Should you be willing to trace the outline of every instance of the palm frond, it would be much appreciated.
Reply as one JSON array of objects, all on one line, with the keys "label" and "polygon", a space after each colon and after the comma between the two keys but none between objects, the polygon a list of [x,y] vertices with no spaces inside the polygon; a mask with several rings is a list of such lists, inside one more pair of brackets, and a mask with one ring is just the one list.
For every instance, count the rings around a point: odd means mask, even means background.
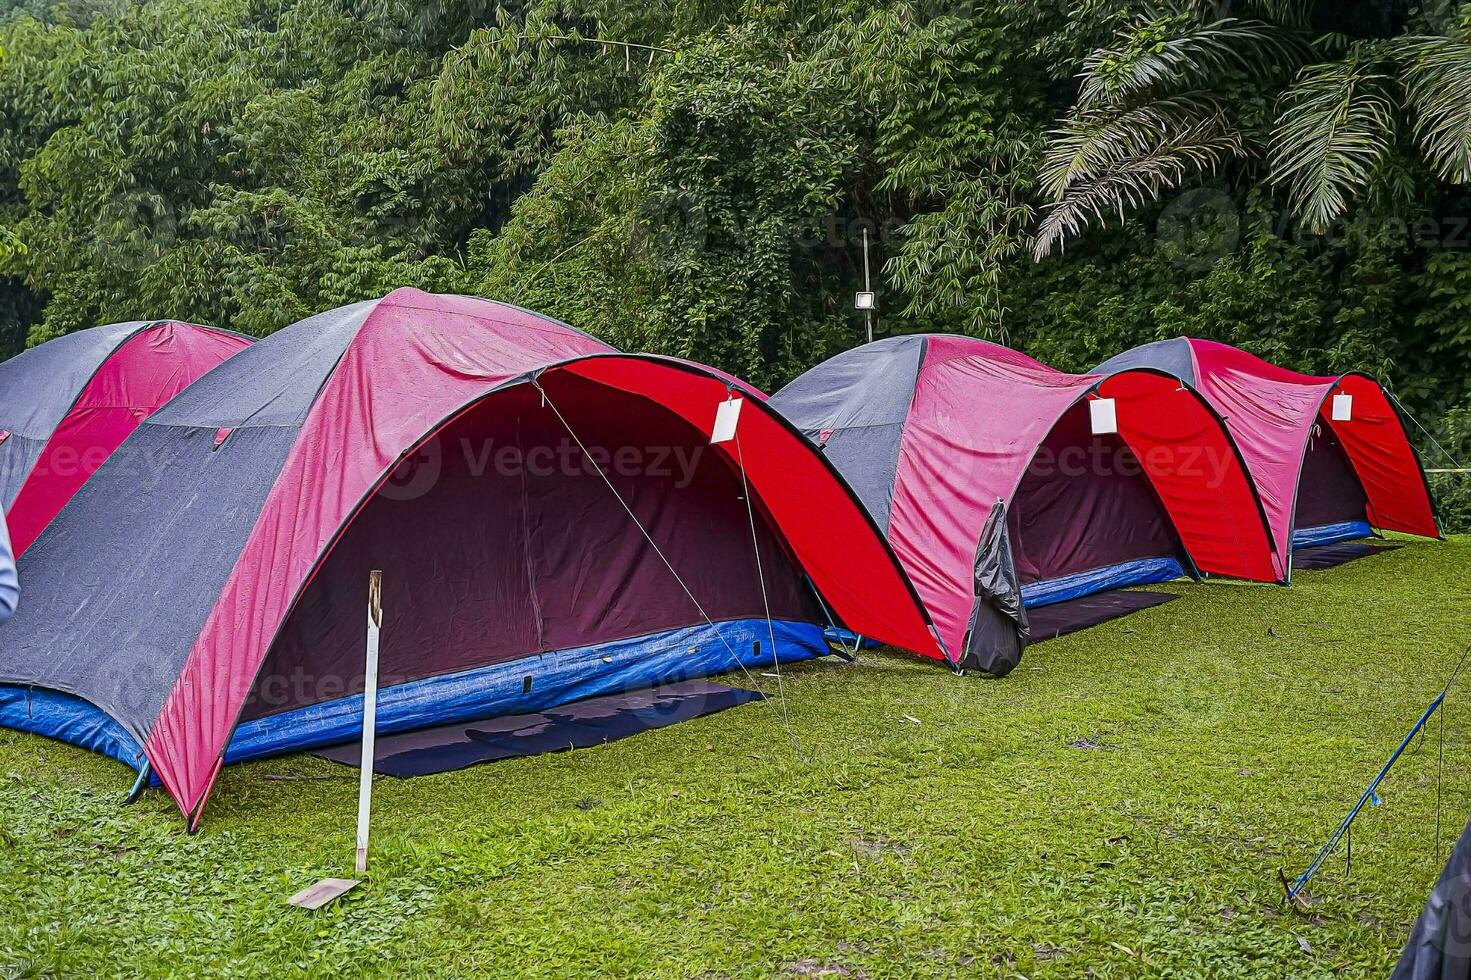
[{"label": "palm frond", "polygon": [[1200,118],[1152,143],[1148,150],[1116,155],[1087,177],[1069,182],[1039,225],[1033,245],[1033,257],[1040,260],[1092,225],[1104,223],[1112,214],[1122,218],[1128,210],[1146,205],[1194,174],[1211,172],[1226,159],[1246,154],[1245,141],[1222,114]]},{"label": "palm frond", "polygon": [[1051,199],[1060,200],[1071,185],[1096,179],[1125,158],[1155,154],[1161,146],[1180,139],[1182,135],[1194,131],[1226,131],[1231,128],[1219,101],[1207,93],[1189,93],[1170,97],[1129,109],[1099,108],[1078,109],[1050,133],[1039,174],[1041,189]]},{"label": "palm frond", "polygon": [[1295,29],[1306,30],[1311,28],[1314,10],[1317,6],[1316,0],[1246,0],[1239,5],[1239,12],[1252,14],[1264,20]]},{"label": "palm frond", "polygon": [[1471,43],[1444,37],[1421,36],[1402,38],[1393,49],[1403,60],[1403,77],[1407,100],[1415,113],[1415,130],[1422,151],[1440,176],[1449,182],[1471,183]]},{"label": "palm frond", "polygon": [[1227,18],[1202,23],[1176,17],[1152,17],[1121,32],[1114,44],[1094,50],[1084,61],[1078,103],[1082,107],[1124,103],[1152,93],[1211,83],[1234,71],[1255,79],[1266,79],[1292,69],[1302,62],[1311,50],[1298,35],[1265,22]]},{"label": "palm frond", "polygon": [[1302,71],[1283,96],[1269,149],[1273,182],[1286,187],[1295,210],[1312,230],[1321,231],[1346,211],[1348,198],[1364,187],[1388,151],[1395,132],[1395,105],[1387,90],[1389,80],[1371,64],[1353,59],[1310,66]]}]

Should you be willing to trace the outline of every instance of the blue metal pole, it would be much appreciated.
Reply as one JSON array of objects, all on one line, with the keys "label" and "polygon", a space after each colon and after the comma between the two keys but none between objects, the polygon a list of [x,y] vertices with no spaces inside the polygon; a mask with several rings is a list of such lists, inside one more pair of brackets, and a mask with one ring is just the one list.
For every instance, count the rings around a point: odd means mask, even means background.
[{"label": "blue metal pole", "polygon": [[1445,697],[1443,689],[1431,702],[1360,798],[1317,854],[1310,865],[1287,892],[1288,901],[1295,898],[1333,852],[1365,805],[1371,801],[1378,804],[1377,788],[1417,733],[1421,731],[1431,717],[1441,706]]}]

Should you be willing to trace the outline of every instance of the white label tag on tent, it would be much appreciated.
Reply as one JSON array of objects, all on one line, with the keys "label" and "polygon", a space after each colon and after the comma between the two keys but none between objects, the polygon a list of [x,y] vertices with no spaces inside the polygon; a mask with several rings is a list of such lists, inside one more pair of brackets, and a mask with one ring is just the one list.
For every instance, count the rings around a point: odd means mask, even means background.
[{"label": "white label tag on tent", "polygon": [[731,397],[719,405],[711,438],[711,444],[717,444],[731,440],[735,436],[739,415],[744,398],[736,397]]},{"label": "white label tag on tent", "polygon": [[1093,435],[1114,434],[1118,432],[1115,400],[1111,398],[1097,398],[1089,401],[1091,430]]},{"label": "white label tag on tent", "polygon": [[1352,396],[1348,394],[1335,394],[1332,400],[1331,417],[1332,421],[1350,421],[1352,417]]}]

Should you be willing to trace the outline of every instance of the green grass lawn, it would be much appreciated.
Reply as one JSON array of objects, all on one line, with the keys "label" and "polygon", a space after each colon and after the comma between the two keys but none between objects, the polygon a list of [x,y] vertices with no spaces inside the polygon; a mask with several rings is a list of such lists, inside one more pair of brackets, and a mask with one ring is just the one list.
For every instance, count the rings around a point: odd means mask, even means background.
[{"label": "green grass lawn", "polygon": [[[1436,876],[1436,735],[1404,757],[1356,828],[1351,878],[1338,857],[1312,887],[1310,910],[1285,908],[1276,872],[1299,873],[1441,684],[1471,634],[1471,540],[1417,544],[1329,571],[1299,573],[1293,589],[1221,582],[1183,586],[1181,601],[1035,648],[1005,681],[962,678],[899,654],[871,653],[851,667],[831,660],[790,671],[785,689],[799,755],[773,713],[758,703],[593,750],[494,764],[434,777],[377,783],[371,876],[348,900],[313,914],[285,906],[284,898],[317,878],[351,871],[356,771],[304,756],[226,769],[197,837],[186,837],[174,806],[157,790],[129,809],[118,806],[131,775],[115,762],[38,737],[0,730],[0,975],[319,972],[402,974],[745,976],[1385,976]],[[1443,846],[1448,849],[1471,811],[1471,675],[1446,703]]]}]

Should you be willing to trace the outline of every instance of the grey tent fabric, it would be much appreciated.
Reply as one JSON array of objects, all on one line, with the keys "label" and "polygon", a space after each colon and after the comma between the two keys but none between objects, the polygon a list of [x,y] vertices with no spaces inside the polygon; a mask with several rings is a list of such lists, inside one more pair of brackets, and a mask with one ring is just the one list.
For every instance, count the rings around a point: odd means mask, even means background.
[{"label": "grey tent fabric", "polygon": [[1467,824],[1442,871],[1402,953],[1390,980],[1465,980],[1471,976],[1471,823]]},{"label": "grey tent fabric", "polygon": [[1142,345],[1123,352],[1103,362],[1090,372],[1096,374],[1110,374],[1124,370],[1142,368],[1167,372],[1186,384],[1197,385],[1197,371],[1190,341],[1186,338],[1179,337]]},{"label": "grey tent fabric", "polygon": [[[318,390],[374,305],[365,303],[312,317],[275,334],[272,343],[252,345],[201,378],[141,424],[84,485],[19,560],[19,577],[28,595],[49,597],[47,602],[22,602],[14,618],[4,626],[0,682],[32,685],[82,697],[111,716],[142,743],[259,514],[276,473],[294,443]],[[144,614],[159,609],[171,610],[168,616]]]},{"label": "grey tent fabric", "polygon": [[1009,535],[1005,503],[999,500],[993,505],[979,539],[974,570],[974,593],[976,597],[967,634],[962,666],[998,676],[1007,674],[1019,663],[1028,632],[1028,621]]},{"label": "grey tent fabric", "polygon": [[920,334],[887,338],[845,352],[824,363],[822,371],[806,372],[772,396],[770,403],[818,445],[847,480],[883,533],[887,534],[901,439],[925,349],[926,338]]},{"label": "grey tent fabric", "polygon": [[312,316],[271,335],[272,344],[258,344],[244,350],[155,413],[148,421],[160,425],[214,428],[284,426],[298,429],[304,422],[320,388],[375,305],[375,301],[365,301]]},{"label": "grey tent fabric", "polygon": [[0,512],[10,508],[47,441],[103,363],[129,337],[148,326],[151,321],[132,321],[91,328],[68,334],[0,362],[0,430],[9,433],[0,444]]}]

